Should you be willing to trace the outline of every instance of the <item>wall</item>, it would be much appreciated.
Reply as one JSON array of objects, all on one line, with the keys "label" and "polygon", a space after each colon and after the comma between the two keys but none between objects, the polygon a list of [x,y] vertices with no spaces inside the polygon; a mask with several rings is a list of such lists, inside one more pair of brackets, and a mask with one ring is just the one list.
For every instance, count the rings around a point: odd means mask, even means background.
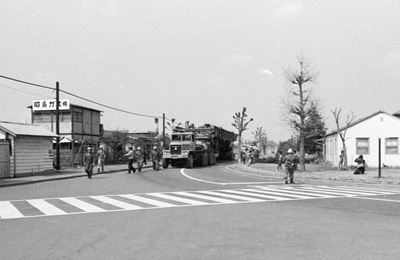
[{"label": "wall", "polygon": [[[13,153],[11,159],[10,171],[13,175],[15,170],[15,174],[17,177],[20,176],[36,174],[53,169],[53,162],[52,137],[21,136],[14,139]],[[14,155],[15,157],[15,169],[14,166]]]}]

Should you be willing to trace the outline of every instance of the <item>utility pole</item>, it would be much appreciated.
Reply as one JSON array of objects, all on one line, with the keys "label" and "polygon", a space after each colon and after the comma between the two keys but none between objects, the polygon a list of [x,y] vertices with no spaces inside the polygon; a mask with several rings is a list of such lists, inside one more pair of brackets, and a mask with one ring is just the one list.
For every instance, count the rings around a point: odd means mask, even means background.
[{"label": "utility pole", "polygon": [[56,135],[57,133],[56,142],[56,170],[60,170],[60,140],[59,133],[60,135],[59,114],[59,82],[56,82]]},{"label": "utility pole", "polygon": [[166,147],[165,142],[165,113],[163,113],[163,151]]}]

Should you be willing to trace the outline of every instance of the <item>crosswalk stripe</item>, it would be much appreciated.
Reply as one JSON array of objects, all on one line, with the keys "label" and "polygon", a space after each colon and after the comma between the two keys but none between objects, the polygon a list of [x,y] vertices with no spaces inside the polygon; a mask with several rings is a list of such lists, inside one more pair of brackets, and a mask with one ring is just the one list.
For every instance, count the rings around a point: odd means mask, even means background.
[{"label": "crosswalk stripe", "polygon": [[327,193],[345,196],[349,196],[366,195],[371,195],[370,193],[356,192],[348,191],[336,190],[320,188],[312,187],[302,187],[303,189],[308,190],[313,190],[325,193]]},{"label": "crosswalk stripe", "polygon": [[61,198],[59,199],[74,206],[86,212],[101,212],[105,211],[105,210],[101,208],[73,197],[68,197],[70,198]]},{"label": "crosswalk stripe", "polygon": [[283,197],[291,197],[297,199],[307,199],[316,198],[314,197],[298,195],[287,193],[287,192],[283,190],[279,190],[271,189],[272,190],[266,189],[262,189],[258,191],[255,191],[261,193],[265,194],[269,194],[278,196]]},{"label": "crosswalk stripe", "polygon": [[[332,196],[325,195],[319,194],[314,194],[298,192],[288,191],[285,190],[285,192],[281,194],[278,194],[281,196],[271,195],[266,195],[272,198],[274,198],[276,197],[277,199],[282,198],[286,199],[285,200],[289,198],[299,198],[301,199],[305,197],[305,199],[310,198],[320,197],[327,198],[331,198]],[[249,189],[244,189],[244,191],[249,191],[257,193],[268,194],[272,194],[267,190]],[[310,195],[313,197],[307,196],[303,196],[306,195]],[[293,195],[297,197],[293,197],[290,195]]]},{"label": "crosswalk stripe", "polygon": [[331,189],[336,190],[342,190],[359,191],[369,193],[374,194],[372,195],[380,194],[397,193],[399,193],[399,191],[391,190],[382,190],[370,189],[358,187],[352,187],[338,186],[330,187],[326,186],[322,186],[322,187]]},{"label": "crosswalk stripe", "polygon": [[197,198],[201,199],[208,200],[221,203],[236,203],[237,201],[220,198],[204,195],[194,193],[184,192],[176,192],[173,194],[177,194],[185,196]]},{"label": "crosswalk stripe", "polygon": [[231,194],[225,193],[222,191],[198,191],[199,193],[212,195],[225,197],[242,200],[244,201],[255,202],[262,202],[266,200],[262,200],[248,197]]},{"label": "crosswalk stripe", "polygon": [[176,205],[160,201],[147,198],[131,194],[127,194],[129,195],[118,195],[121,197],[127,198],[133,200],[145,203],[151,205],[159,207],[175,207]]},{"label": "crosswalk stripe", "polygon": [[[314,197],[331,198],[334,196],[327,195],[316,193],[305,192],[300,190],[301,191],[289,189],[285,189],[284,192],[286,194],[293,194],[302,196],[305,195],[307,197],[311,196]],[[262,190],[267,191],[279,191],[279,189],[265,189],[265,188]]]},{"label": "crosswalk stripe", "polygon": [[13,206],[11,202],[5,201],[0,201],[0,210],[1,208],[0,214],[0,218],[4,219],[11,218],[21,218],[25,216]]},{"label": "crosswalk stripe", "polygon": [[165,199],[181,202],[192,205],[205,205],[210,204],[204,202],[193,200],[179,197],[168,194],[160,193],[149,193],[148,195]]},{"label": "crosswalk stripe", "polygon": [[271,200],[289,200],[289,198],[285,197],[274,196],[265,194],[259,193],[255,190],[248,189],[245,189],[241,190],[233,190],[229,192],[241,195],[249,196],[253,197],[257,197],[266,199]]},{"label": "crosswalk stripe", "polygon": [[33,199],[31,200],[27,200],[27,202],[31,204],[34,207],[38,209],[46,215],[63,215],[67,213],[53,205],[42,199]]},{"label": "crosswalk stripe", "polygon": [[117,207],[127,210],[132,210],[141,209],[143,208],[132,204],[131,204],[124,202],[111,198],[104,196],[91,196],[91,198],[92,198],[105,203],[110,204]]}]

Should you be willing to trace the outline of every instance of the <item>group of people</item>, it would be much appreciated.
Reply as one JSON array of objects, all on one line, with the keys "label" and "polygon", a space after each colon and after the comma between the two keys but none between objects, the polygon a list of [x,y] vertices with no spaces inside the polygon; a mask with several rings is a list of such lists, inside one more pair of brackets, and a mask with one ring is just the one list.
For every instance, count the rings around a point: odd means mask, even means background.
[{"label": "group of people", "polygon": [[[141,147],[137,147],[136,152],[133,152],[133,147],[129,147],[129,151],[122,157],[127,157],[128,161],[128,174],[137,172],[133,165],[133,164],[136,159],[137,165],[137,169],[139,173],[145,163],[147,166],[147,153],[146,151],[142,151]],[[160,161],[161,157],[161,153],[158,151],[157,146],[154,146],[152,151],[151,154],[151,158],[154,170],[157,171],[159,170]]]},{"label": "group of people", "polygon": [[[365,172],[366,163],[363,157],[363,155],[359,155],[355,160],[354,162],[358,163],[357,164],[356,168],[354,172],[354,174],[364,174]],[[340,156],[339,154],[339,162],[338,169],[340,170],[345,169],[344,164],[345,157],[344,152],[342,149]]]},{"label": "group of people", "polygon": [[[104,163],[106,158],[106,154],[104,150],[103,146],[100,146],[96,154],[92,153],[91,147],[88,147],[86,152],[84,156],[84,161],[85,171],[89,179],[91,179],[93,175],[93,171],[96,161],[97,163],[97,172],[104,172]],[[128,153],[124,154],[123,157],[127,157],[128,161],[128,174],[137,172],[133,165],[135,159],[137,163],[137,171],[141,172],[143,165],[147,165],[147,152],[144,150],[142,151],[141,147],[138,147],[134,153],[132,146],[130,147]],[[158,150],[156,146],[154,146],[151,155],[151,159],[153,163],[153,169],[158,171],[160,167],[159,168],[161,158],[161,154]]]},{"label": "group of people", "polygon": [[255,159],[257,155],[257,149],[256,149],[252,146],[243,145],[240,151],[241,162],[244,164],[248,163],[246,164],[249,166],[251,166],[255,161]]},{"label": "group of people", "polygon": [[87,148],[87,151],[84,156],[84,161],[85,171],[89,179],[91,179],[93,174],[93,169],[96,161],[97,161],[98,169],[97,167],[97,172],[104,172],[104,163],[106,158],[106,154],[104,150],[103,146],[100,146],[95,156],[92,152],[91,146]]}]

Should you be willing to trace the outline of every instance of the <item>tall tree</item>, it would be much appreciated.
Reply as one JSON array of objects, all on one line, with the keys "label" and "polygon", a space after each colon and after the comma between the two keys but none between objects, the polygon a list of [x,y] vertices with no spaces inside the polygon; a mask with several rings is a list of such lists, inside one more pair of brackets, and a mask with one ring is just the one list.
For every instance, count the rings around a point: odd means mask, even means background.
[{"label": "tall tree", "polygon": [[298,70],[287,67],[285,70],[285,76],[290,85],[287,90],[288,97],[285,103],[287,107],[287,111],[286,118],[290,126],[298,132],[299,138],[300,153],[299,164],[299,171],[305,171],[305,149],[304,151],[306,132],[306,119],[312,111],[311,107],[312,101],[311,92],[311,88],[306,88],[306,84],[309,83],[314,82],[317,76],[303,58],[298,58],[299,68]]},{"label": "tall tree", "polygon": [[109,134],[108,134],[102,138],[102,141],[107,144],[107,146],[111,147],[112,151],[113,162],[117,162],[119,158],[124,152],[123,150],[126,144],[129,141],[128,132],[127,130],[116,130],[109,132]]},{"label": "tall tree", "polygon": [[340,126],[340,115],[342,111],[342,109],[335,108],[334,112],[331,109],[332,114],[333,114],[337,130],[337,132],[342,142],[342,146],[344,161],[344,168],[346,169],[348,165],[347,162],[346,140],[346,136],[347,130],[354,120],[355,119],[355,115],[351,111],[351,115],[347,115],[345,125],[342,129]]},{"label": "tall tree", "polygon": [[262,129],[262,127],[257,127],[255,132],[252,132],[253,136],[254,136],[254,140],[256,144],[259,144],[258,148],[259,147],[261,151],[262,150],[264,154],[266,154],[266,150],[268,142],[268,138],[265,130]]},{"label": "tall tree", "polygon": [[[242,138],[241,138],[243,131],[244,131],[248,129],[247,126],[252,120],[253,122],[253,118],[250,118],[250,120],[246,122],[246,118],[247,116],[245,107],[243,107],[242,113],[238,112],[233,116],[234,121],[235,122],[231,124],[237,129],[238,129],[238,141],[239,151],[240,151],[242,144]],[[237,156],[239,157],[239,163],[241,160],[241,156]]]},{"label": "tall tree", "polygon": [[310,108],[311,110],[309,115],[306,119],[305,124],[305,152],[309,154],[314,154],[323,152],[323,147],[319,141],[322,137],[326,135],[326,130],[325,123],[321,114],[320,115],[318,104],[313,102]]}]

